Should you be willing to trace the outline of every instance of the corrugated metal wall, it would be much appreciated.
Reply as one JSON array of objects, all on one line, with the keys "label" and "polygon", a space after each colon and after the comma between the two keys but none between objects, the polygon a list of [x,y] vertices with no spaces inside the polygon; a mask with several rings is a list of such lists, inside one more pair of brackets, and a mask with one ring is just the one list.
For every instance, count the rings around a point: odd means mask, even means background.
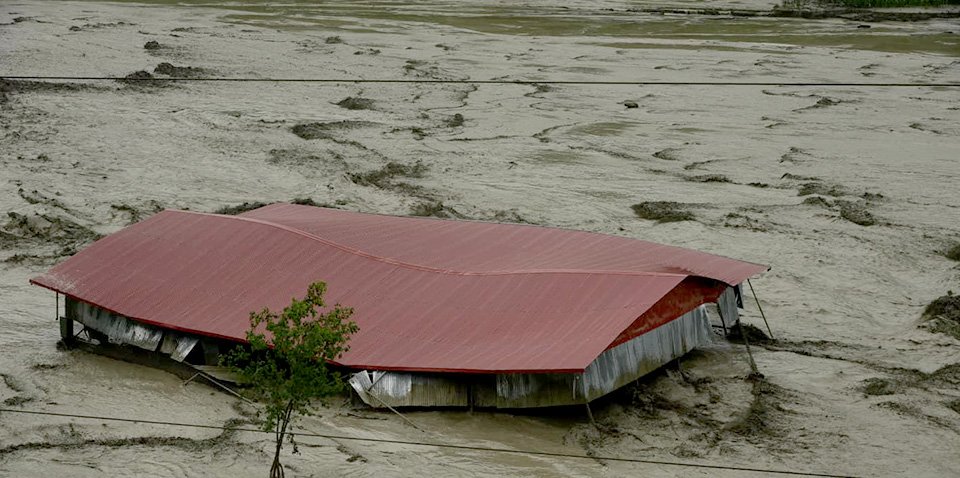
[{"label": "corrugated metal wall", "polygon": [[670,322],[636,338],[604,352],[586,369],[583,375],[580,398],[586,397],[586,401],[591,401],[615,390],[655,370],[665,364],[712,340],[713,336],[705,309],[709,305],[703,305]]},{"label": "corrugated metal wall", "polygon": [[737,293],[734,287],[727,287],[721,295],[719,296],[717,304],[725,326],[729,329],[733,327],[739,320]]},{"label": "corrugated metal wall", "polygon": [[65,303],[66,317],[105,335],[111,343],[133,345],[152,352],[157,351],[170,356],[178,362],[182,362],[198,342],[198,337],[185,335],[151,326],[138,323],[120,315],[112,313],[101,308],[67,297]]},{"label": "corrugated metal wall", "polygon": [[400,372],[360,372],[351,378],[350,383],[364,402],[373,407],[382,407],[384,403],[391,406],[413,406],[428,407],[473,405],[478,407],[521,408],[581,404],[596,399],[632,382],[669,362],[714,339],[707,313],[707,307],[719,307],[728,327],[739,319],[736,296],[732,287],[728,288],[721,296],[717,304],[704,304],[663,325],[627,342],[605,351],[580,374],[497,374],[494,382],[489,380],[489,375],[442,375]]}]

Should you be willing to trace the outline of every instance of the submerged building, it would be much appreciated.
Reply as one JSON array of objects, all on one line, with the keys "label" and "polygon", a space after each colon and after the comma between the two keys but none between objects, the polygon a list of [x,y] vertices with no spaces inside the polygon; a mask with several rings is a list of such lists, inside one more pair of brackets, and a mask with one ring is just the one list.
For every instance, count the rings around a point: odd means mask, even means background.
[{"label": "submerged building", "polygon": [[234,216],[167,210],[98,241],[31,282],[67,297],[60,329],[70,339],[76,321],[94,338],[171,356],[172,360],[199,365],[215,364],[220,351],[244,341],[251,311],[284,308],[292,297],[302,297],[310,283],[321,280],[328,284],[327,301],[352,307],[359,330],[350,340],[350,350],[334,363],[353,372],[349,382],[362,400],[373,406],[465,406],[511,408],[585,404],[631,382],[713,339],[706,306],[716,303],[725,326],[738,321],[739,284],[768,267],[686,249],[615,236],[526,225],[385,216],[290,204],[275,204]]}]

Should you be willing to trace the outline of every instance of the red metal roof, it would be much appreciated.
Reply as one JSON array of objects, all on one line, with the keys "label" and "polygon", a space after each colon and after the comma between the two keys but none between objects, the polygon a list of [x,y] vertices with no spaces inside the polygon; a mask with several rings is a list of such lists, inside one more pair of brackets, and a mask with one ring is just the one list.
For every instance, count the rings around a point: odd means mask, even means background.
[{"label": "red metal roof", "polygon": [[[30,282],[151,325],[242,342],[249,324],[249,312],[267,307],[277,311],[303,295],[309,283],[319,280],[328,282],[328,302],[353,306],[360,330],[350,341],[351,350],[336,362],[345,366],[368,369],[461,372],[580,372],[628,329],[644,331],[643,314],[691,275],[735,285],[768,267],[704,253],[620,237],[532,226],[384,216],[278,203],[236,217],[168,210],[102,239]],[[675,290],[671,303],[684,294]]]}]

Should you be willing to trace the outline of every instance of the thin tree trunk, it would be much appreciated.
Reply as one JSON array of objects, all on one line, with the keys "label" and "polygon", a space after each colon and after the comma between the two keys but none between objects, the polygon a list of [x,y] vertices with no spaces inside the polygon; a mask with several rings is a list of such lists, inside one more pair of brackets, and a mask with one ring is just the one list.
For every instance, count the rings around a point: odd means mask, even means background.
[{"label": "thin tree trunk", "polygon": [[278,421],[275,434],[276,445],[274,458],[270,472],[270,478],[284,478],[284,471],[280,461],[280,454],[282,447],[283,439],[286,434],[286,430],[292,415],[293,401],[289,401],[285,411]]}]

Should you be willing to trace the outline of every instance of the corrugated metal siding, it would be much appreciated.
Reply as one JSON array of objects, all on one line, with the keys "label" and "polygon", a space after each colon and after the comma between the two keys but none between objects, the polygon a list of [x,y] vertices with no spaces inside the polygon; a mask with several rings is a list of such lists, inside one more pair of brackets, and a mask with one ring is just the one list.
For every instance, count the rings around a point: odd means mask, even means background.
[{"label": "corrugated metal siding", "polygon": [[718,297],[717,302],[719,310],[722,315],[723,321],[729,331],[739,320],[739,316],[738,303],[734,287],[727,287],[722,294]]},{"label": "corrugated metal siding", "polygon": [[243,342],[250,312],[267,307],[278,311],[318,279],[329,283],[328,301],[353,306],[360,331],[351,340],[351,349],[337,363],[359,369],[485,373],[569,373],[582,371],[636,319],[693,273],[725,281],[760,272],[764,267],[692,251],[621,238],[547,228],[452,221],[439,221],[369,215],[301,206],[279,205],[242,217],[166,211],[95,243],[32,282],[137,321],[176,331]]},{"label": "corrugated metal siding", "polygon": [[474,393],[474,405],[479,407],[522,408],[569,405],[587,403],[632,382],[701,345],[712,342],[714,336],[707,317],[706,305],[702,305],[674,320],[636,338],[604,352],[581,373],[563,374],[497,374],[495,383],[482,384],[470,376],[443,376],[398,372],[361,372],[351,377],[351,384],[366,404],[380,408],[383,402],[391,406],[469,406],[468,393]]},{"label": "corrugated metal siding", "polygon": [[67,318],[74,320],[89,328],[104,334],[111,343],[133,345],[152,352],[157,351],[168,356],[181,363],[199,342],[198,337],[179,334],[154,327],[140,324],[121,316],[92,305],[74,300],[68,297],[65,301],[65,309]]},{"label": "corrugated metal siding", "polygon": [[468,383],[440,375],[417,374],[398,372],[362,371],[351,376],[349,383],[365,403],[378,408],[384,405],[394,407],[417,406],[441,407],[450,406],[468,406]]},{"label": "corrugated metal siding", "polygon": [[581,374],[497,374],[497,408],[521,408],[555,406],[567,405],[575,403],[580,403],[577,397],[577,391],[581,378]]},{"label": "corrugated metal siding", "polygon": [[661,366],[689,352],[698,346],[711,342],[713,337],[705,309],[708,305],[702,305],[678,318],[636,338],[604,352],[595,361],[589,365],[583,375],[583,391],[580,398],[586,397],[590,401],[607,394],[655,370]]},{"label": "corrugated metal siding", "polygon": [[68,300],[65,306],[68,311],[68,317],[92,329],[105,334],[110,342],[116,344],[127,344],[136,346],[149,351],[156,351],[163,337],[163,330],[158,328],[139,324],[119,315],[111,313],[98,307],[85,303]]}]

